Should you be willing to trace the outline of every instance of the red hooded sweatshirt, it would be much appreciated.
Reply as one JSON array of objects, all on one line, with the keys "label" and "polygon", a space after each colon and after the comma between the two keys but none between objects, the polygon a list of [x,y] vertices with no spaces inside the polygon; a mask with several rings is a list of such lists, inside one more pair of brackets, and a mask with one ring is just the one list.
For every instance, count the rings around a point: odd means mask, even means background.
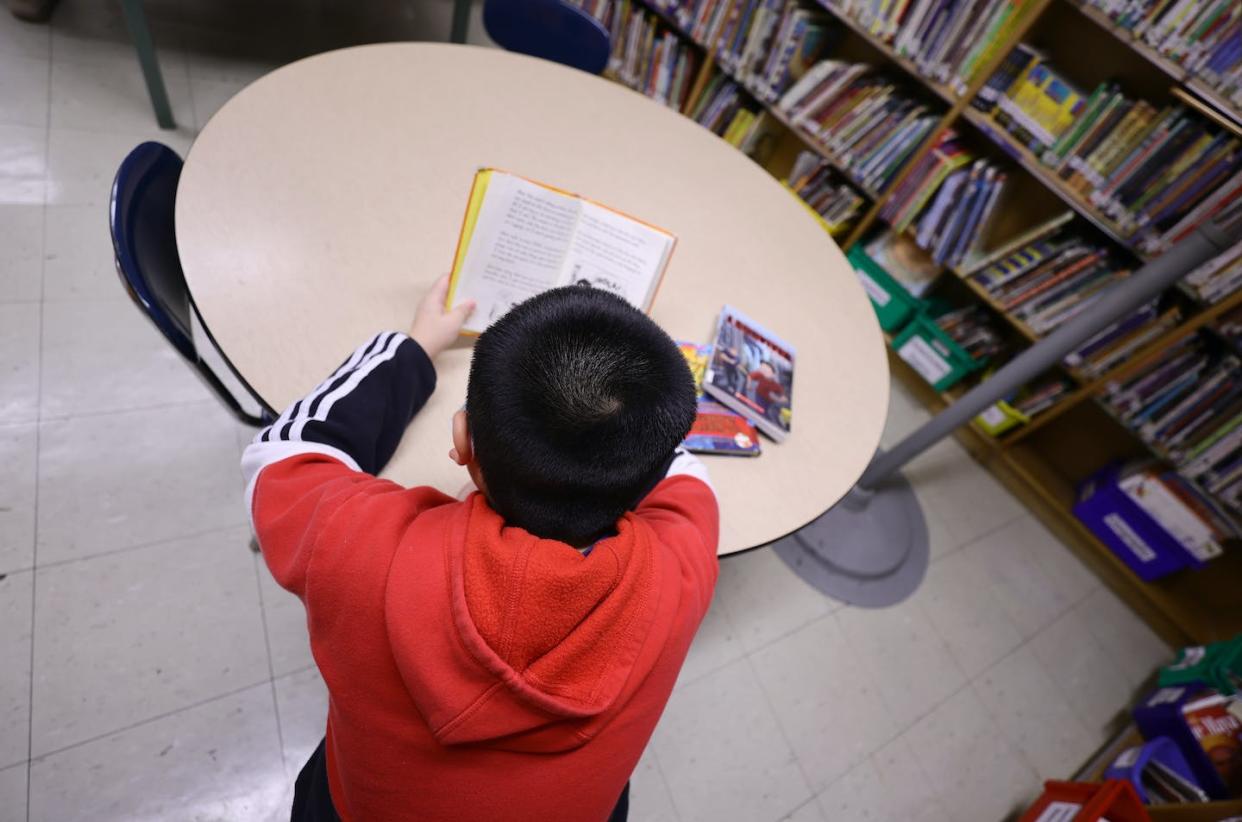
[{"label": "red hooded sweatshirt", "polygon": [[434,389],[434,369],[420,347],[402,334],[381,334],[355,352],[333,375],[256,437],[243,458],[251,516],[263,555],[276,580],[306,605],[312,652],[330,693],[325,752],[331,802],[342,819],[363,822],[390,820],[607,820],[663,711],[696,629],[708,607],[717,574],[718,511],[701,463],[679,453],[666,478],[589,553],[506,526],[480,493],[460,502],[429,487],[407,489],[374,476],[394,451],[405,425]]}]

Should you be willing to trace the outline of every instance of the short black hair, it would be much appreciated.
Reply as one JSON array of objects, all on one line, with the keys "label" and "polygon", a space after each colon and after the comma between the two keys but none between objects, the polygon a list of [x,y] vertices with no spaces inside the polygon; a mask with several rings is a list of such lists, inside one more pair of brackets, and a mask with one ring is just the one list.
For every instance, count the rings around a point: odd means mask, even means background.
[{"label": "short black hair", "polygon": [[509,523],[540,537],[582,546],[609,532],[618,520],[661,477],[675,449],[690,430],[696,412],[695,387],[687,364],[675,342],[653,321],[619,297],[594,287],[568,286],[544,292],[512,308],[476,339],[468,383],[467,412],[474,451],[493,508]]}]

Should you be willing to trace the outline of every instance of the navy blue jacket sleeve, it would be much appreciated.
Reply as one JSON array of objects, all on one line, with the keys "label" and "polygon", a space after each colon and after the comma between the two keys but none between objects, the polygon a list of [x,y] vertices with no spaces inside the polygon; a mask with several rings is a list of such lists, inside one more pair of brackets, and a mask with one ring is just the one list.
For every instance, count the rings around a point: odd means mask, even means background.
[{"label": "navy blue jacket sleeve", "polygon": [[336,458],[354,470],[373,475],[380,472],[394,453],[410,421],[434,391],[436,376],[431,361],[418,343],[400,332],[382,332],[354,351],[332,374],[307,395],[293,404],[270,426],[259,432],[243,455],[242,466],[247,485],[247,506],[251,504],[255,482],[264,467],[295,455],[315,453]]}]

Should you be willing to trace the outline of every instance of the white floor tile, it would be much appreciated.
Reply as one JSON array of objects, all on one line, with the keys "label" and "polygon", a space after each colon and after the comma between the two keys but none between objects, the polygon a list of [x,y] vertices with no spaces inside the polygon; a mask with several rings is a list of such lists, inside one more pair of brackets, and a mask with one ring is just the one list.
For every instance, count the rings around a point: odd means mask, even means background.
[{"label": "white floor tile", "polygon": [[637,822],[677,822],[679,818],[671,798],[666,781],[658,763],[658,758],[650,746],[640,760],[631,778],[629,817]]},{"label": "white floor tile", "polygon": [[714,600],[696,634],[678,678],[678,688],[741,657],[744,653],[724,606],[718,595]]},{"label": "white floor tile", "polygon": [[1131,687],[1138,687],[1155,674],[1158,668],[1173,661],[1173,651],[1115,595],[1109,589],[1100,587],[1084,600],[1077,610],[1087,625],[1088,629],[1122,671]]},{"label": "white floor tile", "polygon": [[0,574],[31,567],[34,561],[36,468],[37,464],[37,427],[34,423],[0,425],[0,465],[4,465],[4,471],[0,473]]},{"label": "white floor tile", "polygon": [[825,816],[817,799],[812,799],[788,815],[781,817],[780,822],[826,822],[831,818]]},{"label": "white floor tile", "polygon": [[0,660],[4,661],[0,669],[0,768],[5,768],[24,761],[28,758],[30,694],[31,607],[33,591],[33,572],[25,571],[0,577]]},{"label": "white floor tile", "polygon": [[886,423],[881,439],[881,446],[886,449],[890,449],[928,420],[930,415],[924,406],[909,394],[896,380],[892,381]]},{"label": "white floor tile", "polygon": [[686,822],[726,819],[751,820],[776,819],[805,803],[811,795],[747,660],[739,660],[674,692],[652,741],[680,819]]},{"label": "white floor tile", "polygon": [[177,538],[246,522],[231,420],[217,402],[200,403],[53,421],[41,423],[40,448],[38,532],[39,561],[52,562],[83,557],[110,550]]},{"label": "white floor tile", "polygon": [[38,570],[32,746],[36,757],[268,679],[269,673],[253,566],[243,529],[231,529]]},{"label": "white floor tile", "polygon": [[[68,128],[52,128],[48,138],[47,181],[47,202],[54,205],[83,205],[106,206],[109,201],[112,182],[122,161],[132,149],[143,142],[153,140],[173,148],[184,160],[192,140],[192,128],[184,124],[177,130],[161,130],[152,122],[134,129],[117,132]],[[107,227],[107,208],[95,208],[96,219]]]},{"label": "white floor tile", "polygon": [[1072,705],[1090,732],[1099,735],[1109,730],[1132,702],[1132,687],[1118,665],[1094,636],[1080,610],[1071,610],[1031,640],[1030,647],[1048,674],[1063,693],[1070,696]]},{"label": "white floor tile", "polygon": [[[51,127],[123,132],[139,131],[155,125],[155,116],[137,59],[114,56],[106,67],[101,67],[96,60],[53,61],[51,77]],[[188,85],[183,64],[179,69],[163,62],[163,77],[175,121],[182,126],[194,123]]]},{"label": "white floor tile", "polygon": [[920,505],[928,531],[930,559],[934,561],[962,547],[962,543],[950,532],[941,515],[934,507],[920,499]]},{"label": "white floor tile", "polygon": [[[1044,567],[1053,561],[1052,551],[1068,553],[1061,545],[1051,545],[1052,536],[1029,516],[1024,514],[1013,522],[984,536],[962,549],[966,561],[983,568],[997,599],[1024,638],[1028,638],[1049,624],[1075,604],[1090,590],[1090,580],[1074,576],[1055,579]],[[1074,564],[1078,561],[1069,555],[1068,560]],[[1066,568],[1073,567],[1067,562],[1060,564]]]},{"label": "white floor tile", "polygon": [[828,598],[797,577],[772,550],[763,548],[738,555],[722,558],[716,596],[728,613],[742,647],[748,651],[753,651],[838,608],[841,604]]},{"label": "white floor tile", "polygon": [[41,300],[43,255],[43,230],[44,210],[42,205],[0,205],[0,302],[23,301],[36,301]]},{"label": "white floor tile", "polygon": [[1024,807],[1034,796],[1039,785],[1036,775],[1009,744],[972,689],[963,689],[902,735],[940,801],[952,820],[1001,820],[1014,811]]},{"label": "white floor tile", "polygon": [[752,655],[750,659],[787,739],[793,748],[814,792],[822,791],[890,739],[899,729],[884,703],[874,679],[849,646],[834,615],[818,620]]},{"label": "white floor tile", "polygon": [[1017,518],[1023,511],[1022,507],[1004,487],[985,471],[951,438],[937,444],[906,466],[903,473],[913,484],[922,502],[936,510],[949,532],[958,543],[964,545]]},{"label": "white floor tile", "polygon": [[929,622],[917,595],[894,607],[882,609],[843,608],[836,616],[854,660],[869,672],[897,728],[904,728],[925,714],[964,685],[966,680],[945,643]]},{"label": "white floor tile", "polygon": [[980,676],[974,684],[976,693],[1013,747],[1020,751],[1042,779],[1064,778],[1075,770],[1105,740],[1099,735],[1090,733],[1070,705],[1068,698],[1044,669],[1029,645],[1025,645]]},{"label": "white floor tile", "polygon": [[274,681],[277,709],[287,773],[291,779],[295,778],[303,766],[325,735],[328,705],[327,690],[317,669],[311,669],[279,678]]},{"label": "white floor tile", "polygon": [[195,126],[200,130],[204,127],[212,116],[226,103],[249,83],[242,80],[219,80],[197,79],[191,81],[190,86]]},{"label": "white floor tile", "polygon": [[47,126],[49,96],[48,91],[49,68],[46,60],[16,56],[0,49],[0,124],[43,127]]},{"label": "white floor tile", "polygon": [[[244,820],[270,818],[284,800],[288,782],[282,766],[269,683],[258,686],[32,762],[31,769],[30,822],[58,822],[87,818],[95,822],[154,822],[190,820]],[[89,809],[89,817],[82,817],[83,809]]]},{"label": "white floor tile", "polygon": [[937,796],[935,786],[928,780],[906,735],[895,739],[873,755],[872,760],[879,774],[884,787],[891,819],[906,822],[953,822]]},{"label": "white floor tile", "polygon": [[260,557],[256,557],[257,571],[260,577],[260,592],[274,676],[278,677],[314,666],[315,662],[310,649],[305,609],[300,600],[277,584]]},{"label": "white floor tile", "polygon": [[997,594],[991,590],[991,582],[985,570],[959,550],[932,564],[919,594],[920,602],[932,625],[945,641],[963,673],[972,678],[1015,649],[1022,641],[1022,635],[1011,621]]},{"label": "white floor tile", "polygon": [[129,300],[116,272],[114,252],[109,226],[107,209],[98,204],[69,206],[53,205],[46,209],[45,263],[43,271],[45,300],[52,301],[91,299]]},{"label": "white floor tile", "polygon": [[26,822],[27,816],[27,763],[23,763],[0,771],[0,819],[4,822]]},{"label": "white floor tile", "polygon": [[0,423],[12,423],[34,421],[38,415],[39,366],[40,305],[36,303],[0,303]]},{"label": "white floor tile", "polygon": [[0,205],[24,204],[29,205],[41,205],[44,201],[45,187],[46,149],[48,130],[44,127],[0,125]]},{"label": "white floor tile", "polygon": [[817,799],[822,811],[822,819],[837,821],[871,820],[875,822],[887,822],[894,819],[885,787],[878,769],[870,758],[866,758],[822,792]]},{"label": "white floor tile", "polygon": [[50,55],[50,28],[46,25],[20,21],[8,14],[0,15],[0,53],[47,60]]},{"label": "white floor tile", "polygon": [[78,415],[131,410],[156,406],[213,401],[213,395],[188,363],[130,300],[119,294],[115,299],[50,302],[44,303],[42,392],[40,411],[43,420]]}]

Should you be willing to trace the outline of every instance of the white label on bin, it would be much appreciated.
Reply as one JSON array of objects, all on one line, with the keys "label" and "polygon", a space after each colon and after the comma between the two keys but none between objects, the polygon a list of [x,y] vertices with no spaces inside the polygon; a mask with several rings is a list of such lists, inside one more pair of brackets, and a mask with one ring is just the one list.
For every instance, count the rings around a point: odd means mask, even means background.
[{"label": "white label on bin", "polygon": [[1147,707],[1155,707],[1164,704],[1177,702],[1183,696],[1185,689],[1177,687],[1171,687],[1169,688],[1162,688],[1152,695],[1146,703]]},{"label": "white label on bin", "polygon": [[1081,804],[1061,801],[1054,801],[1043,810],[1035,822],[1072,822],[1083,807]]},{"label": "white label on bin", "polygon": [[883,308],[891,301],[891,295],[882,288],[877,282],[864,272],[856,269],[855,272],[866,292],[871,299],[878,307]]},{"label": "white label on bin", "polygon": [[950,373],[951,367],[935,350],[927,341],[920,337],[913,335],[897,352],[899,356],[910,365],[929,383],[934,384]]},{"label": "white label on bin", "polygon": [[1004,412],[999,406],[994,404],[986,409],[978,415],[985,425],[994,428],[1003,424],[1007,418]]},{"label": "white label on bin", "polygon": [[1138,761],[1142,748],[1140,747],[1132,747],[1121,753],[1115,760],[1113,764],[1113,768],[1127,768],[1132,766]]},{"label": "white label on bin", "polygon": [[1157,554],[1130,526],[1119,514],[1111,513],[1104,517],[1104,522],[1113,532],[1131,551],[1142,563],[1150,562],[1156,559]]}]

